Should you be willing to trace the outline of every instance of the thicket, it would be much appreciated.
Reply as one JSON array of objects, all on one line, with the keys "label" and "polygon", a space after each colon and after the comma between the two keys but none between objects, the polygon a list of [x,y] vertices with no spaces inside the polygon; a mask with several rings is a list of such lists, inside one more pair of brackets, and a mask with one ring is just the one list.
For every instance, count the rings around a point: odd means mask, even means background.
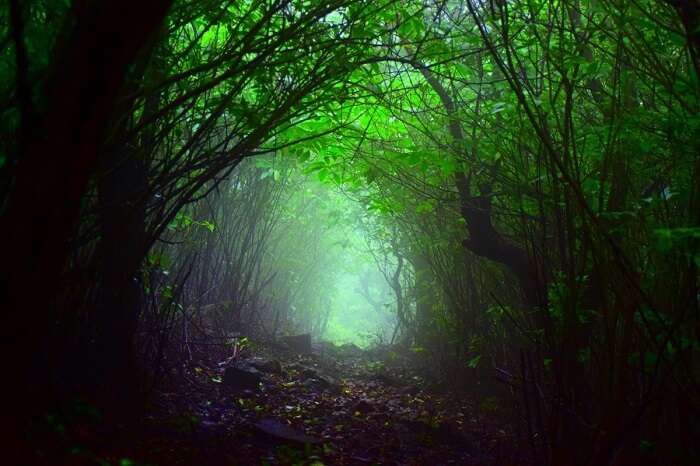
[{"label": "thicket", "polygon": [[[698,454],[700,318],[698,268],[700,264],[700,5],[684,0],[365,1],[361,0],[77,2],[11,0],[0,5],[0,190],[2,202],[2,345],[14,415],[21,418],[29,405],[38,412],[68,393],[83,393],[118,418],[141,406],[145,385],[157,381],[173,351],[185,358],[197,341],[182,332],[204,304],[225,303],[227,325],[271,335],[283,329],[321,333],[328,324],[323,289],[331,285],[335,243],[326,236],[331,224],[357,224],[390,289],[397,325],[388,340],[414,348],[457,385],[487,393],[505,386],[528,451],[538,464],[679,463]],[[337,210],[309,175],[355,202],[357,211]]]}]

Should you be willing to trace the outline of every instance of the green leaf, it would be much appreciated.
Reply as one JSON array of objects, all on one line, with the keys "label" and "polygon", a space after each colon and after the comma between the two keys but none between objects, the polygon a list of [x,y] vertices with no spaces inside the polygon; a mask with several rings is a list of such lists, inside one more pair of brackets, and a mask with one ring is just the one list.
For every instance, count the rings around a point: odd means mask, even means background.
[{"label": "green leaf", "polygon": [[467,362],[467,366],[471,368],[476,368],[478,365],[480,361],[482,356],[480,355],[478,355],[472,358]]},{"label": "green leaf", "polygon": [[433,212],[435,207],[434,206],[432,202],[428,201],[421,201],[416,207],[416,212],[420,214]]},{"label": "green leaf", "polygon": [[464,64],[460,62],[456,62],[455,65],[457,72],[461,77],[466,79],[467,78],[471,75],[471,69]]},{"label": "green leaf", "polygon": [[317,176],[319,181],[323,183],[324,182],[328,180],[330,173],[328,169],[327,168],[323,168],[318,171]]},{"label": "green leaf", "polygon": [[215,228],[215,224],[213,222],[207,221],[206,220],[204,221],[199,222],[200,225],[205,227],[205,228],[211,232],[214,232]]}]

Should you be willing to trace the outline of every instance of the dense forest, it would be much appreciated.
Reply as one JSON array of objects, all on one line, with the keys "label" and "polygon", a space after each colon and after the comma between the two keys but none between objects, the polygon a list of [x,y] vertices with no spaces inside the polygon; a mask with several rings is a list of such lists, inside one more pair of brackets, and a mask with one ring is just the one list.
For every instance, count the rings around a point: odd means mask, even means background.
[{"label": "dense forest", "polygon": [[497,465],[692,465],[700,458],[700,4],[694,0],[10,0],[0,3],[0,342],[3,358],[5,464],[180,465],[278,464]]}]

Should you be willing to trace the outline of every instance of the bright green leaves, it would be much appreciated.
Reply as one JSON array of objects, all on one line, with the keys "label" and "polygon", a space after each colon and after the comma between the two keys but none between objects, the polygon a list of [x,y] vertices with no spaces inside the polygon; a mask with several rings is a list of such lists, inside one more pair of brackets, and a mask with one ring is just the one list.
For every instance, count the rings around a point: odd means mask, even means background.
[{"label": "bright green leaves", "polygon": [[398,29],[399,35],[404,38],[415,40],[422,38],[425,33],[425,29],[422,17],[414,15],[402,21]]},{"label": "bright green leaves", "polygon": [[207,230],[211,233],[213,233],[215,229],[215,225],[213,222],[206,220],[196,220],[191,217],[185,213],[181,211],[175,217],[175,219],[167,226],[171,230],[186,230],[196,226],[198,227],[202,227]]},{"label": "bright green leaves", "polygon": [[446,178],[454,174],[457,170],[458,166],[456,161],[452,156],[447,156],[442,158],[439,163],[440,169],[442,173]]},{"label": "bright green leaves", "polygon": [[456,73],[457,78],[468,79],[472,76],[472,70],[465,64],[461,62],[458,61],[454,63],[454,66]]},{"label": "bright green leaves", "polygon": [[318,157],[313,161],[307,164],[304,169],[304,173],[310,174],[314,172],[321,183],[327,183],[331,182],[336,185],[339,185],[343,183],[343,165],[332,157],[326,156],[324,157]]},{"label": "bright green leaves", "polygon": [[199,225],[205,228],[211,233],[213,233],[215,229],[215,224],[212,222],[205,220],[197,222]]},{"label": "bright green leaves", "polygon": [[393,214],[405,207],[395,203],[394,203],[389,200],[377,198],[369,200],[367,211],[377,213],[384,215]]},{"label": "bright green leaves", "polygon": [[292,131],[299,130],[304,136],[319,135],[329,132],[334,128],[334,122],[329,117],[322,114],[318,114],[311,118],[294,125]]}]

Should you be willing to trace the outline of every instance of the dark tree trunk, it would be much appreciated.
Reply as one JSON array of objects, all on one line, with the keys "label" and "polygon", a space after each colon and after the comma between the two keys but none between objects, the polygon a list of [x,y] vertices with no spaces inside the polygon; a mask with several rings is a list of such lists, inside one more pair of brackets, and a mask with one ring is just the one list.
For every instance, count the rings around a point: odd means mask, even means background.
[{"label": "dark tree trunk", "polygon": [[[48,387],[32,382],[48,370],[36,361],[40,343],[45,340],[53,321],[52,302],[59,287],[71,236],[89,180],[95,168],[105,129],[111,117],[115,101],[126,71],[147,39],[161,23],[172,0],[147,1],[121,0],[94,2],[75,2],[75,23],[64,44],[54,54],[52,71],[47,79],[44,91],[46,102],[43,112],[32,121],[32,127],[21,131],[28,137],[22,141],[12,187],[0,224],[4,237],[0,250],[4,262],[0,283],[0,301],[3,354],[12,354],[5,369],[10,376],[4,386],[11,401],[9,418],[22,419],[28,409],[41,410]],[[16,439],[18,423],[12,422],[9,440]]]},{"label": "dark tree trunk", "polygon": [[147,173],[143,158],[133,155],[125,146],[111,151],[101,162],[102,175],[98,182],[101,234],[100,252],[102,261],[100,286],[95,313],[95,347],[91,354],[97,358],[92,364],[98,397],[108,397],[99,401],[106,407],[113,408],[114,412],[124,414],[129,412],[129,407],[138,407],[138,392],[139,378],[134,354],[133,341],[140,309],[141,287],[139,276],[139,269],[144,256],[147,242],[145,216],[147,188]]},{"label": "dark tree trunk", "polygon": [[461,213],[466,222],[470,237],[462,242],[463,246],[476,255],[495,261],[504,265],[513,273],[518,280],[523,297],[524,304],[530,308],[537,309],[544,308],[546,295],[544,281],[534,260],[525,249],[510,242],[501,235],[493,226],[490,197],[490,190],[483,186],[481,196],[473,198],[461,197]]},{"label": "dark tree trunk", "polygon": [[421,346],[426,345],[431,333],[431,326],[433,319],[433,308],[437,299],[435,278],[430,263],[424,254],[414,251],[410,258],[410,261],[414,269],[414,275],[415,285],[414,290],[416,305],[416,312],[414,322],[416,343]]},{"label": "dark tree trunk", "polygon": [[[480,195],[474,197],[470,181],[470,176],[459,170],[454,177],[460,201],[461,213],[466,222],[470,237],[463,241],[463,246],[476,255],[489,259],[504,265],[515,275],[519,282],[525,304],[534,309],[544,308],[546,297],[546,288],[541,271],[536,262],[526,249],[507,240],[495,228],[492,222],[491,193],[490,185],[481,186]],[[412,65],[417,68],[440,98],[448,116],[448,129],[453,141],[453,148],[456,156],[462,155],[466,146],[464,134],[453,99],[441,83],[433,75],[429,68],[415,60]]]}]

